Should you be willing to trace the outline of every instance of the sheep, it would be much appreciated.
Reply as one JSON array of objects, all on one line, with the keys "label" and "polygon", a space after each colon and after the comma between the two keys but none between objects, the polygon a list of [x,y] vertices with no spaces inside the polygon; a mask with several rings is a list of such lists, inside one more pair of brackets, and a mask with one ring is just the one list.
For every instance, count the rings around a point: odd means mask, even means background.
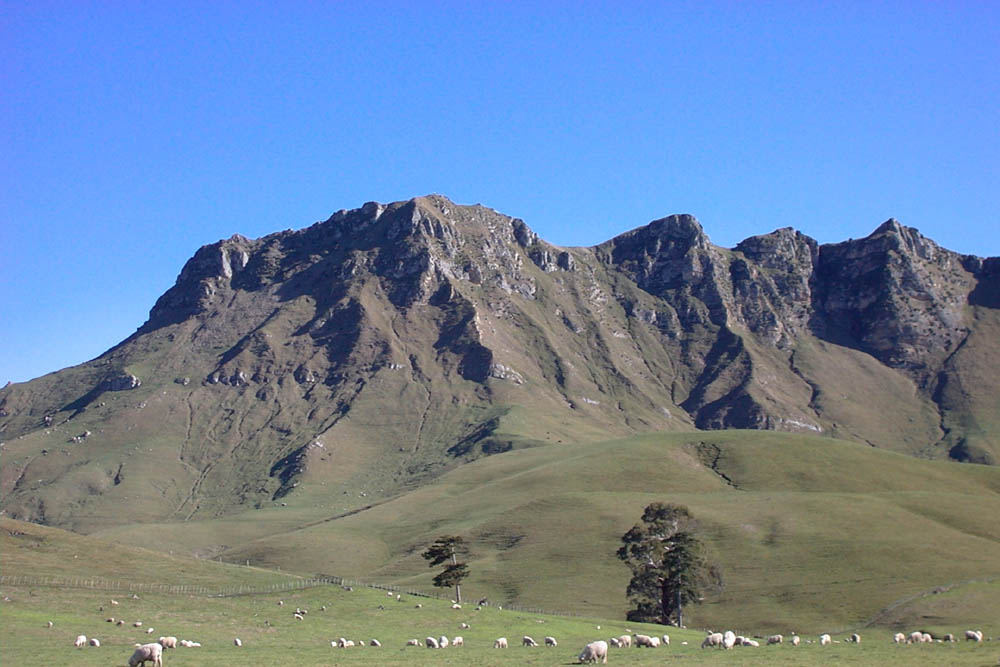
[{"label": "sheep", "polygon": [[642,634],[636,634],[634,637],[634,643],[636,647],[653,647],[652,637]]},{"label": "sheep", "polygon": [[451,645],[454,647],[464,646],[464,638],[461,636],[455,636],[451,641]]},{"label": "sheep", "polygon": [[425,643],[427,648],[434,648],[436,649],[440,647],[438,640],[433,637],[429,636],[425,638]]},{"label": "sheep", "polygon": [[538,645],[532,637],[528,636],[522,636],[522,645],[526,647],[537,647]]},{"label": "sheep", "polygon": [[948,633],[943,636],[942,641],[945,642],[953,642],[955,641],[955,637],[953,633]]},{"label": "sheep", "polygon": [[663,645],[668,646],[670,645],[670,639],[669,635],[665,634],[662,637],[662,641]]},{"label": "sheep", "polygon": [[819,642],[821,646],[826,645],[830,645],[832,642],[832,637],[828,634],[822,634],[819,638]]},{"label": "sheep", "polygon": [[167,648],[176,649],[177,645],[177,638],[173,636],[161,636],[158,641],[165,649]]},{"label": "sheep", "polygon": [[101,645],[99,639],[95,638],[90,638],[89,641],[89,645],[95,647],[100,647]]},{"label": "sheep", "polygon": [[73,642],[73,646],[78,648],[82,648],[87,645],[87,635],[77,635],[76,639]]},{"label": "sheep", "polygon": [[147,634],[152,634],[155,630],[154,628],[150,627],[151,628],[147,628],[146,633]]},{"label": "sheep", "polygon": [[183,639],[179,641],[180,646],[189,648],[192,646],[192,642],[189,640]]},{"label": "sheep", "polygon": [[494,649],[504,649],[508,648],[508,641],[506,637],[499,637],[494,642]]},{"label": "sheep", "polygon": [[661,645],[661,641],[659,637],[657,636],[653,636],[649,639],[651,639],[650,643],[650,647],[655,648],[659,647]]},{"label": "sheep", "polygon": [[622,648],[632,648],[632,635],[623,635],[617,639]]},{"label": "sheep", "polygon": [[609,639],[609,643],[611,647],[615,647],[617,648],[621,646],[620,642],[618,638],[613,637]]},{"label": "sheep", "polygon": [[596,663],[599,659],[603,664],[607,664],[607,658],[608,644],[601,640],[588,643],[578,657],[579,663]]},{"label": "sheep", "polygon": [[142,626],[143,625],[141,621],[135,621],[132,626],[137,628]]},{"label": "sheep", "polygon": [[111,623],[115,623],[116,619],[114,617],[110,617],[106,619],[106,622]]},{"label": "sheep", "polygon": [[236,647],[240,647],[242,646],[242,642],[239,637],[235,638],[234,637],[234,642],[233,642]]},{"label": "sheep", "polygon": [[801,642],[801,640],[799,636],[794,634],[791,636],[790,643],[794,646],[799,646]]},{"label": "sheep", "polygon": [[136,667],[140,665],[144,666],[147,661],[152,661],[154,667],[162,667],[162,653],[163,647],[157,643],[139,645],[129,659],[129,667]]},{"label": "sheep", "polygon": [[915,631],[910,633],[909,637],[907,639],[907,643],[919,643],[923,642],[923,633],[919,631]]},{"label": "sheep", "polygon": [[906,635],[901,632],[896,632],[893,638],[894,643],[900,644],[902,643],[906,643]]},{"label": "sheep", "polygon": [[461,604],[455,603],[454,602],[451,606],[452,609],[460,609],[462,608]]},{"label": "sheep", "polygon": [[470,627],[468,623],[463,622],[459,624],[460,629],[469,629]]},{"label": "sheep", "polygon": [[54,624],[52,621],[48,621],[46,625],[47,628],[52,628]]},{"label": "sheep", "polygon": [[921,640],[922,643],[931,643],[933,642],[933,638],[931,634],[927,633],[922,633]]},{"label": "sheep", "polygon": [[723,634],[719,632],[708,634],[701,645],[701,648],[710,647],[721,647],[723,644]]},{"label": "sheep", "polygon": [[304,620],[304,616],[298,613],[294,613],[293,616],[294,619],[299,620]]},{"label": "sheep", "polygon": [[544,645],[557,648],[558,644],[555,638],[551,636],[546,636],[544,639]]},{"label": "sheep", "polygon": [[766,645],[779,644],[783,643],[783,635],[779,634],[775,634],[767,637],[766,641]]},{"label": "sheep", "polygon": [[449,641],[447,637],[443,635],[439,637],[439,647],[443,649],[444,648],[448,647],[449,643]]},{"label": "sheep", "polygon": [[736,635],[731,630],[727,630],[723,636],[723,646],[726,650],[731,649],[735,646],[736,639]]},{"label": "sheep", "polygon": [[111,605],[115,606],[119,605],[119,602],[113,599],[111,599],[110,602]]},{"label": "sheep", "polygon": [[408,639],[407,646],[419,646],[420,644],[419,640],[414,638],[409,640]]},{"label": "sheep", "polygon": [[981,642],[983,638],[983,634],[981,630],[965,630],[965,637],[966,641]]},{"label": "sheep", "polygon": [[761,645],[758,641],[751,639],[744,638],[743,646],[754,647],[758,647]]},{"label": "sheep", "polygon": [[375,640],[374,638],[370,640],[369,645],[372,647],[381,647],[381,643],[376,639]]},{"label": "sheep", "polygon": [[422,604],[421,603],[417,603],[414,608],[418,609],[422,608]]},{"label": "sheep", "polygon": [[849,642],[853,643],[858,644],[860,643],[861,639],[860,635],[856,633],[854,633],[849,637]]}]

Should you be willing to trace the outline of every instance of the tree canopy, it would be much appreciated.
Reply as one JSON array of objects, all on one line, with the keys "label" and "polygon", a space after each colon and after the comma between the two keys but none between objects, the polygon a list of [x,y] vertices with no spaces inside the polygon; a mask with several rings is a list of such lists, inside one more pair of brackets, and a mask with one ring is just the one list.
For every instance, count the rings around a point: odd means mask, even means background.
[{"label": "tree canopy", "polygon": [[427,550],[422,553],[422,557],[429,561],[429,568],[447,563],[444,570],[435,576],[433,580],[436,587],[448,588],[455,587],[456,601],[461,603],[461,593],[460,582],[469,575],[467,564],[459,560],[459,556],[467,556],[469,551],[462,536],[440,536]]},{"label": "tree canopy", "polygon": [[697,522],[685,506],[657,502],[647,506],[642,515],[642,522],[632,527],[622,538],[622,544],[616,554],[631,570],[632,576],[625,593],[634,607],[627,615],[629,620],[670,624],[672,617],[676,625],[683,626],[683,605],[700,602],[704,590],[713,585],[721,585],[721,579],[715,567],[708,561],[703,544],[697,535]]}]

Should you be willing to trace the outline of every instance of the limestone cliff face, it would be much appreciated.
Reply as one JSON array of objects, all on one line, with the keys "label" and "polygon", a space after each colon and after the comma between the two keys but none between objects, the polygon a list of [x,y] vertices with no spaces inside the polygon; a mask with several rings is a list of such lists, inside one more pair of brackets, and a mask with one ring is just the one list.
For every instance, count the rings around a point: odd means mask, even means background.
[{"label": "limestone cliff face", "polygon": [[[0,425],[6,441],[26,450],[2,471],[3,506],[13,515],[59,522],[101,522],[99,498],[147,494],[130,468],[155,464],[128,457],[143,443],[156,443],[160,495],[146,510],[151,520],[183,519],[273,500],[317,479],[345,491],[378,489],[385,495],[468,460],[521,447],[666,429],[751,428],[827,433],[905,452],[988,463],[996,461],[997,355],[1000,260],[959,256],[891,219],[866,238],[826,246],[788,227],[747,239],[731,250],[715,246],[690,214],[665,217],[591,248],[562,248],[545,242],[522,221],[481,206],[461,206],[437,195],[337,212],[324,222],[251,240],[238,235],[198,249],[135,335],[92,362],[0,391]],[[97,453],[109,475],[81,483],[81,464]],[[83,431],[94,433],[60,457],[43,456]],[[128,391],[112,392],[114,378],[131,378]],[[76,496],[79,485],[101,491]]]}]

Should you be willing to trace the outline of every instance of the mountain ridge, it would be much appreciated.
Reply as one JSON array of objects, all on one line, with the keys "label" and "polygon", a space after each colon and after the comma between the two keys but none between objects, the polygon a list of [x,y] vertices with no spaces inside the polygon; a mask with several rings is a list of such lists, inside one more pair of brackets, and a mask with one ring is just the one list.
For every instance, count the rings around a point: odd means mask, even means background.
[{"label": "mountain ridge", "polygon": [[[658,431],[745,428],[822,433],[926,457],[996,464],[1000,385],[994,377],[1000,259],[959,256],[890,218],[866,238],[824,245],[789,227],[746,239],[730,250],[713,245],[693,215],[663,217],[591,247],[557,247],[540,238],[523,221],[480,206],[460,206],[437,194],[389,204],[370,202],[299,230],[285,230],[255,240],[236,235],[198,249],[136,333],[92,362],[0,390],[0,431],[7,442],[29,440],[3,471],[4,512],[60,525],[97,526],[104,522],[101,497],[121,495],[149,464],[128,460],[138,443],[159,443],[167,484],[153,495],[169,510],[149,507],[150,518],[220,516],[248,505],[276,501],[319,478],[352,492],[387,496],[476,458],[523,447]],[[104,474],[83,475],[78,465],[88,447],[104,462]],[[76,426],[91,434],[69,449],[65,436]],[[66,451],[62,465],[41,451]]]}]

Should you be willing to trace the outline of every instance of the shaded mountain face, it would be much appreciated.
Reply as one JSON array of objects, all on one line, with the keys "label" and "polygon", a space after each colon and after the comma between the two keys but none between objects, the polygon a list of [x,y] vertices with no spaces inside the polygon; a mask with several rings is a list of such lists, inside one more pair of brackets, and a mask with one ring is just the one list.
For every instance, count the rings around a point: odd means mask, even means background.
[{"label": "shaded mountain face", "polygon": [[96,360],[0,391],[3,508],[9,515],[86,531],[122,522],[206,519],[281,501],[289,494],[345,495],[356,508],[399,492],[471,459],[514,449],[656,431],[741,428],[818,432],[923,456],[996,464],[1000,385],[995,351],[1000,335],[1000,260],[957,255],[890,219],[867,238],[825,246],[789,228],[747,239],[731,250],[714,246],[691,215],[665,217],[592,248],[559,248],[540,239],[524,222],[480,206],[459,206],[437,195],[386,205],[370,203],[308,227],[253,240],[238,236],[198,249],[137,333]]}]

